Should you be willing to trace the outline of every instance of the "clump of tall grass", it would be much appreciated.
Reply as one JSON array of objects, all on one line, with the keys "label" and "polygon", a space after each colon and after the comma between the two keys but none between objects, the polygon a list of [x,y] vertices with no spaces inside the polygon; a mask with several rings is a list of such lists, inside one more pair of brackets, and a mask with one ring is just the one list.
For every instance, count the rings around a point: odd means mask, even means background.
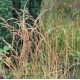
[{"label": "clump of tall grass", "polygon": [[[58,15],[56,9],[54,9],[54,5],[52,5],[52,0],[51,1],[49,0],[48,4],[46,0],[46,2],[44,6],[42,5],[41,13],[39,15],[36,20],[33,20],[31,16],[27,16],[26,11],[27,10],[22,10],[23,13],[22,16],[19,16],[19,20],[15,20],[15,22],[13,23],[17,24],[18,28],[19,29],[17,29],[8,23],[9,20],[5,20],[2,18],[0,18],[2,21],[2,23],[0,23],[4,27],[8,30],[9,30],[12,35],[12,43],[6,42],[2,37],[2,39],[8,47],[9,45],[10,52],[6,52],[12,55],[9,57],[8,58],[5,54],[5,58],[3,61],[8,67],[8,68],[14,76],[14,78],[51,78],[57,79],[58,78],[79,78],[79,73],[80,57],[79,59],[80,53],[80,35],[79,30],[80,32],[79,26],[80,26],[79,22],[80,22],[79,20],[72,20],[69,18],[65,18],[61,17],[64,15]],[[35,30],[35,35],[36,33],[39,37],[39,39],[38,41],[36,35],[35,38],[36,40],[34,42],[35,48],[33,47],[34,48],[34,52],[32,52],[32,50],[31,46],[33,46],[32,39],[33,36],[32,35]],[[30,19],[34,22],[33,26],[32,26],[25,21],[28,19]],[[15,61],[15,63],[12,59],[13,56]],[[14,52],[15,54],[15,55],[11,53]],[[37,29],[38,27],[39,31],[35,29]],[[20,39],[20,41],[22,42],[18,43]],[[44,2],[43,3],[44,5]]]}]

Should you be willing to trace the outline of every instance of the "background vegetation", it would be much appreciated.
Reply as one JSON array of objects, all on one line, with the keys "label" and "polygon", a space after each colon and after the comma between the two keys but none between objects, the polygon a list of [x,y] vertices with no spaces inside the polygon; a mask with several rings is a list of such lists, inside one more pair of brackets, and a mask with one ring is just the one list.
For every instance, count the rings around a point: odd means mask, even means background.
[{"label": "background vegetation", "polygon": [[[20,78],[24,79],[29,78],[39,78],[37,79],[44,78],[52,78],[56,79],[61,78],[69,79],[71,78],[75,78],[79,79],[80,77],[80,0],[43,0],[41,8],[40,13],[36,20],[33,19],[31,15],[28,15],[28,12],[29,13],[27,8],[24,8],[24,3],[25,5],[26,0],[22,0],[22,7],[20,15],[20,19],[16,20],[13,20],[12,15],[12,5],[11,0],[1,0],[0,3],[0,67],[1,71],[0,72],[0,76],[2,76],[5,78]],[[25,21],[29,19],[31,19],[32,20],[34,24],[32,25],[28,22]],[[39,36],[39,40],[38,41],[37,35]],[[35,10],[36,9],[33,9],[33,13]],[[34,52],[31,50],[34,49]],[[33,33],[34,31],[34,35],[33,37]],[[39,31],[37,29],[38,27]],[[35,35],[35,39],[34,37]]]}]

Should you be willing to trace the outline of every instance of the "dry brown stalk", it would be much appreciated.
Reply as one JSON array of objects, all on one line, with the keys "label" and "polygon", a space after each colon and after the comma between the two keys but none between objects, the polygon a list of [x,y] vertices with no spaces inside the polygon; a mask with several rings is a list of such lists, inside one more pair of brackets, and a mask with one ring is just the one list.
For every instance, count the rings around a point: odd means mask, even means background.
[{"label": "dry brown stalk", "polygon": [[21,29],[22,33],[21,31],[21,37],[23,41],[23,44],[21,52],[19,58],[19,64],[20,66],[26,53],[28,48],[29,48],[29,37],[28,32],[26,28],[24,20],[20,22],[21,24]]}]

